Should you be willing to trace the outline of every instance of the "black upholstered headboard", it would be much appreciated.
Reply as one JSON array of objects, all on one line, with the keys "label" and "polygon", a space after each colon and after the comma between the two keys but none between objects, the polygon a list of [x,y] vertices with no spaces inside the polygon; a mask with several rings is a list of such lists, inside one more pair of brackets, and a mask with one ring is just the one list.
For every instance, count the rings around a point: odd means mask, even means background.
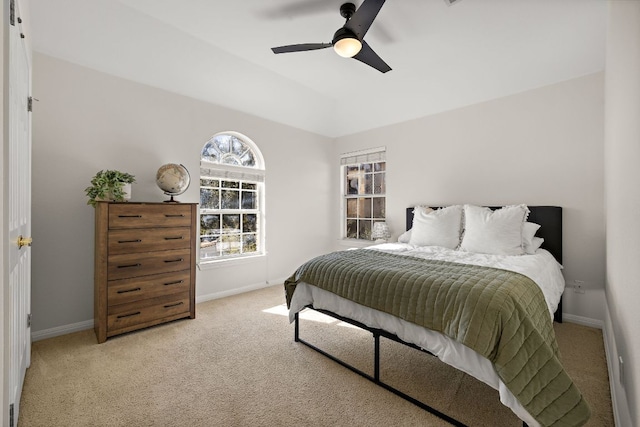
[{"label": "black upholstered headboard", "polygon": [[[541,227],[535,235],[544,239],[542,247],[550,252],[561,265],[562,263],[562,207],[554,206],[528,206],[530,213],[527,221],[541,225]],[[413,221],[413,207],[406,208],[406,229],[408,230],[412,227]],[[491,209],[498,209],[501,207],[490,206]]]}]

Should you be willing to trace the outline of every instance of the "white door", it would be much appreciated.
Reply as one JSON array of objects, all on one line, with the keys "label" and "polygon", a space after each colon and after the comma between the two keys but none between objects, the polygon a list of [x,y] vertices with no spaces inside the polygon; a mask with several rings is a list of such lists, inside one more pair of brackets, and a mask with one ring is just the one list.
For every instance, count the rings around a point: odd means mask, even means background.
[{"label": "white door", "polygon": [[9,95],[8,118],[9,135],[7,155],[7,181],[5,185],[5,191],[7,207],[5,220],[8,227],[8,262],[7,268],[9,291],[9,312],[7,317],[10,346],[9,372],[5,372],[6,390],[10,406],[9,410],[10,424],[17,425],[22,387],[26,371],[30,363],[31,340],[30,335],[31,277],[31,252],[30,247],[31,225],[31,129],[29,106],[31,66],[22,26],[18,8],[15,4],[15,19],[10,26],[9,43]]}]

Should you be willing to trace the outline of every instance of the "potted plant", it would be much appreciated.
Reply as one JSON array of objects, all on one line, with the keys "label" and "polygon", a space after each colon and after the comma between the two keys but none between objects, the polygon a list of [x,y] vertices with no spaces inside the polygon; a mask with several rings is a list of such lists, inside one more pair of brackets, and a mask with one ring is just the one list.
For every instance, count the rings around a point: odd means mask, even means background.
[{"label": "potted plant", "polygon": [[135,182],[135,177],[129,173],[125,173],[115,170],[101,170],[91,179],[91,186],[87,187],[85,191],[89,199],[86,203],[95,207],[97,201],[116,201],[121,202],[130,198],[130,185]]}]

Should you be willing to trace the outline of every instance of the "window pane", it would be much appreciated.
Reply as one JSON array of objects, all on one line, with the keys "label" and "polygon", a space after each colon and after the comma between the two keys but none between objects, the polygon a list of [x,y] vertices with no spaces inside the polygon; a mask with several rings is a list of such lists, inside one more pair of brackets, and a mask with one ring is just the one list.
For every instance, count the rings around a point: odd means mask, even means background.
[{"label": "window pane", "polygon": [[229,235],[224,235],[222,236],[218,245],[220,249],[221,255],[237,254],[240,253],[241,248],[240,241],[240,234],[231,234]]},{"label": "window pane", "polygon": [[362,164],[362,170],[366,172],[372,172],[373,168],[373,165],[368,163],[369,164]]},{"label": "window pane", "polygon": [[230,188],[237,189],[240,187],[240,183],[237,181],[222,181],[222,187],[225,188]]},{"label": "window pane", "polygon": [[374,174],[374,182],[373,193],[371,194],[383,194],[386,192],[385,183],[385,174],[383,173],[378,173]]},{"label": "window pane", "polygon": [[255,165],[255,159],[253,154],[251,151],[247,151],[240,159],[240,160],[243,166],[250,167],[254,167]]},{"label": "window pane", "polygon": [[222,154],[231,152],[230,151],[230,138],[232,138],[232,136],[228,135],[220,135],[215,138],[215,142],[214,142],[217,146],[218,147],[218,151],[222,153]]},{"label": "window pane", "polygon": [[257,250],[257,239],[255,234],[243,234],[243,252],[256,252]]},{"label": "window pane", "polygon": [[201,158],[205,160],[214,162],[218,162],[219,156],[219,151],[217,145],[214,141],[209,141],[205,146],[202,151]]},{"label": "window pane", "polygon": [[212,258],[219,255],[218,244],[219,237],[202,237],[200,247],[201,247],[200,254],[200,258]]},{"label": "window pane", "polygon": [[372,212],[372,199],[370,198],[359,198],[358,201],[358,218],[371,218]]},{"label": "window pane", "polygon": [[356,167],[350,166],[346,168],[346,185],[345,194],[358,194],[359,184],[359,178],[360,174],[357,165]]},{"label": "window pane", "polygon": [[220,231],[220,215],[216,214],[205,214],[200,216],[200,235],[209,235],[218,234]]},{"label": "window pane", "polygon": [[243,182],[242,185],[242,189],[251,190],[256,190],[257,188],[257,184],[255,183],[251,183]]},{"label": "window pane", "polygon": [[255,192],[243,191],[242,194],[242,209],[257,209],[257,199],[256,194]]},{"label": "window pane", "polygon": [[255,214],[244,214],[243,217],[243,232],[256,232],[257,230],[257,215]]},{"label": "window pane", "polygon": [[222,216],[222,227],[223,233],[227,234],[233,232],[240,232],[240,214],[226,214]]},{"label": "window pane", "polygon": [[367,174],[365,175],[364,186],[364,194],[373,194],[373,174]]},{"label": "window pane", "polygon": [[239,200],[240,192],[233,190],[221,190],[221,209],[239,209]]},{"label": "window pane", "polygon": [[385,198],[379,197],[373,199],[373,218],[377,218],[384,219],[385,217]]},{"label": "window pane", "polygon": [[346,222],[346,237],[349,238],[354,238],[354,239],[358,238],[357,227],[357,220],[353,219],[348,219]]},{"label": "window pane", "polygon": [[246,150],[246,146],[239,139],[234,137],[232,141],[232,151],[234,155],[241,156]]},{"label": "window pane", "polygon": [[352,218],[353,218],[357,217],[357,209],[358,199],[352,198],[348,199],[347,200],[347,217]]},{"label": "window pane", "polygon": [[371,233],[372,221],[364,220],[360,220],[359,223],[359,230],[358,237],[359,239],[363,239],[370,240],[371,238]]},{"label": "window pane", "polygon": [[385,171],[386,169],[386,162],[380,162],[374,164],[374,171],[378,172],[379,171]]},{"label": "window pane", "polygon": [[219,209],[219,191],[216,189],[200,188],[200,201],[201,209]]},{"label": "window pane", "polygon": [[215,179],[201,179],[201,187],[219,187],[219,180]]}]

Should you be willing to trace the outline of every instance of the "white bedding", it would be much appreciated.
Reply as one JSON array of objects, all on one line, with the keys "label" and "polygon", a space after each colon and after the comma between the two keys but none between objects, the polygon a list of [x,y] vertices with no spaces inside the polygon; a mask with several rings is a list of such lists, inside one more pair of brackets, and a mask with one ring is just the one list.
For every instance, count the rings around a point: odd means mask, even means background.
[{"label": "white bedding", "polygon": [[[401,339],[427,350],[435,355],[442,361],[473,376],[499,391],[501,402],[508,407],[522,420],[532,427],[540,425],[522,406],[499,378],[490,361],[471,349],[444,335],[418,326],[382,312],[368,308],[306,283],[298,283],[291,302],[289,317],[292,323],[295,314],[311,303],[315,308],[328,310],[344,317],[358,321],[372,328],[379,328],[395,334]],[[492,267],[518,272],[530,278],[541,287],[552,317],[565,287],[560,265],[550,253],[543,249],[538,249],[535,255],[507,256],[479,254],[453,250],[440,247],[418,247],[401,243],[387,243],[373,246],[366,250],[378,250],[411,256]]]}]

